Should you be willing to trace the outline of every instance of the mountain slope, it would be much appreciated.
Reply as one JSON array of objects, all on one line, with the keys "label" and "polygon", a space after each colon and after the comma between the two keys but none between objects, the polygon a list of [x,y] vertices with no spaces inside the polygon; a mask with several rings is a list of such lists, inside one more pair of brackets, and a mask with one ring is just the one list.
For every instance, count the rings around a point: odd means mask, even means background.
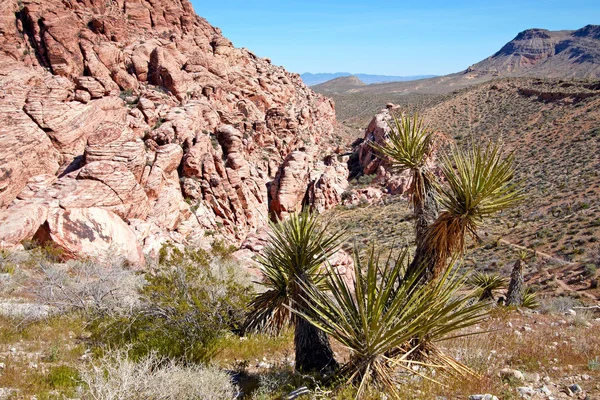
[{"label": "mountain slope", "polygon": [[312,87],[313,90],[318,91],[333,93],[353,91],[355,89],[364,87],[366,84],[362,81],[356,76],[348,76],[346,77],[342,77],[336,78]]},{"label": "mountain slope", "polygon": [[532,29],[521,32],[510,42],[494,55],[468,68],[467,73],[477,75],[518,76],[596,78],[600,77],[600,25],[589,25],[576,31],[551,31],[540,29]]},{"label": "mountain slope", "polygon": [[[547,78],[600,78],[600,25],[589,25],[576,31],[551,31],[540,29],[530,29],[520,33],[495,54],[471,66],[464,71],[444,76],[405,82],[382,83],[367,85],[359,90],[351,89],[355,93],[373,94],[410,93],[442,94],[500,77],[517,77],[521,76]],[[319,86],[313,87],[317,92],[329,95],[348,93],[349,89],[330,85],[325,87]]]}]

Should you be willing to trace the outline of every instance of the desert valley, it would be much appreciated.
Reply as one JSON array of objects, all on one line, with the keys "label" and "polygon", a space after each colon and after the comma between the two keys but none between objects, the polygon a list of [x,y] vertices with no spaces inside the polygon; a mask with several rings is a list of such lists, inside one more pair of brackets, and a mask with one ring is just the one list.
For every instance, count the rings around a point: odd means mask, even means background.
[{"label": "desert valley", "polygon": [[596,399],[600,392],[600,24],[573,30],[526,29],[491,56],[456,73],[442,76],[398,76],[292,73],[245,48],[236,47],[219,30],[195,12],[189,0],[0,0],[0,399],[520,399]]}]

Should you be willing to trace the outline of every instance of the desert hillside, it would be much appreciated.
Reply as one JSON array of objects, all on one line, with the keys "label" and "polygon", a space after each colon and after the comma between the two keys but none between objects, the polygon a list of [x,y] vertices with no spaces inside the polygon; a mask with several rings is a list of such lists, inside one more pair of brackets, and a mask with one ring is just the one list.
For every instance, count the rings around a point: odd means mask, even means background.
[{"label": "desert hillside", "polygon": [[[597,265],[600,255],[600,191],[600,178],[598,173],[600,166],[600,87],[597,81],[588,80],[517,78],[506,78],[495,80],[441,96],[407,96],[397,106],[396,112],[419,112],[430,127],[444,136],[448,140],[464,148],[501,140],[507,152],[514,151],[517,165],[516,172],[521,185],[527,193],[526,200],[508,213],[503,213],[489,223],[482,244],[473,243],[466,257],[466,264],[482,270],[509,272],[515,248],[507,245],[497,246],[499,240],[545,254],[530,266],[531,279],[543,283],[540,287],[563,292],[566,287],[558,287],[552,282],[555,277],[544,272],[555,267],[573,284],[572,290],[580,290],[597,299],[600,293],[589,291],[589,282],[579,282],[575,278],[586,265]],[[337,208],[334,213],[339,226],[350,226],[354,235],[365,243],[374,240],[388,248],[413,241],[409,203],[395,200],[391,196],[360,210]],[[371,181],[373,187],[378,187],[378,179],[373,175],[353,178],[349,189],[365,187]],[[369,134],[355,128],[360,119],[351,119],[343,122],[351,133],[361,137]]]},{"label": "desert hillside", "polygon": [[[576,31],[525,30],[493,56],[457,74],[412,82],[366,85],[356,77],[342,77],[309,89],[299,77],[225,38],[220,30],[195,13],[190,0],[0,0],[0,399],[159,400],[221,400],[562,399],[589,400],[600,396],[600,137],[599,27],[591,25]],[[396,136],[389,122],[399,116]]]}]

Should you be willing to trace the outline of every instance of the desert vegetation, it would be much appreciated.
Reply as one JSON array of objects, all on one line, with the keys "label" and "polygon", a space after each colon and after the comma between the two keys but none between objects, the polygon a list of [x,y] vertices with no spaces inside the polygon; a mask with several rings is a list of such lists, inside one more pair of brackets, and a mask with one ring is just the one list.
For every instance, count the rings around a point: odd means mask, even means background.
[{"label": "desert vegetation", "polygon": [[[510,310],[477,301],[479,293],[465,288],[458,268],[451,269],[434,285],[423,286],[410,294],[411,281],[400,279],[409,261],[407,252],[391,259],[371,248],[355,256],[355,286],[343,281],[335,272],[324,276],[319,285],[300,283],[309,308],[294,309],[329,336],[332,353],[341,366],[334,375],[300,372],[294,367],[294,333],[285,327],[277,334],[247,333],[242,337],[240,331],[253,287],[225,254],[165,247],[161,261],[145,274],[136,273],[113,258],[100,262],[84,261],[57,263],[52,249],[32,249],[27,254],[3,252],[3,266],[12,265],[10,277],[2,278],[14,304],[3,297],[3,310],[10,306],[14,314],[2,317],[0,327],[1,353],[0,387],[11,389],[4,393],[9,398],[53,398],[76,397],[96,399],[140,398],[192,398],[229,399],[244,392],[248,398],[267,399],[303,392],[306,398],[355,398],[380,398],[382,388],[401,398],[426,398],[431,395],[460,396],[488,392],[504,398],[515,398],[521,385],[536,387],[536,378],[556,394],[575,383],[594,394],[593,379],[598,379],[600,344],[591,332],[597,328],[593,311],[577,310],[576,315],[565,315],[578,305],[572,299],[543,300],[543,314]],[[406,357],[407,342],[419,337],[421,357]],[[461,373],[445,374],[444,361]],[[467,384],[455,375],[468,374]],[[506,368],[523,372],[514,377]],[[200,266],[190,275],[190,265]]]},{"label": "desert vegetation", "polygon": [[[288,275],[275,275],[256,287],[230,257],[230,249],[218,242],[211,251],[164,246],[157,260],[142,274],[116,258],[62,262],[55,249],[32,247],[26,252],[2,252],[3,282],[3,314],[0,330],[0,385],[6,398],[60,398],[119,399],[123,398],[166,399],[230,399],[240,395],[250,399],[297,398],[379,399],[386,394],[395,398],[427,398],[437,395],[453,397],[490,393],[503,398],[516,398],[523,387],[536,391],[543,387],[559,396],[575,383],[589,394],[597,390],[593,383],[599,376],[600,341],[589,333],[598,328],[593,310],[577,309],[578,303],[571,298],[543,299],[542,313],[495,306],[479,289],[491,290],[492,300],[504,291],[506,280],[499,284],[487,278],[465,282],[464,266],[456,262],[428,285],[414,285],[415,278],[404,275],[412,257],[401,244],[390,254],[381,250],[386,246],[365,246],[359,243],[354,248],[354,280],[349,283],[328,266],[325,255],[342,246],[340,230],[313,214],[303,213],[274,225],[269,248],[260,260],[267,277],[282,271]],[[300,370],[293,355],[298,349],[293,320],[301,318],[314,329],[303,335],[326,335],[337,369],[329,362],[327,370]],[[407,232],[414,232],[414,217],[408,219]],[[256,310],[268,311],[257,318]],[[279,300],[262,303],[258,299]]]}]

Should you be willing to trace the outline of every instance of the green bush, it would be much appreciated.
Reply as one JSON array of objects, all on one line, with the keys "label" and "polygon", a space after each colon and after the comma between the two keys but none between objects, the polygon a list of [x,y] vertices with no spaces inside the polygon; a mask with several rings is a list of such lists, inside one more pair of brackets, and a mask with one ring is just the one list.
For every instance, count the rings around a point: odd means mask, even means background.
[{"label": "green bush", "polygon": [[48,383],[53,389],[70,388],[74,388],[79,384],[80,380],[78,371],[75,368],[64,365],[59,366],[51,367],[47,376]]},{"label": "green bush", "polygon": [[238,282],[233,267],[220,260],[216,263],[203,249],[181,251],[172,247],[160,252],[158,266],[145,273],[146,284],[139,290],[140,300],[140,308],[129,315],[96,321],[92,323],[92,338],[99,346],[128,346],[131,358],[139,359],[153,352],[158,356],[194,362],[204,362],[210,360],[216,350],[219,337],[226,331],[235,331],[240,328],[244,315],[244,309],[249,300],[251,288]]},{"label": "green bush", "polygon": [[590,263],[588,264],[586,264],[583,271],[584,276],[589,278],[590,277],[592,278],[596,276],[598,268],[594,264]]}]

